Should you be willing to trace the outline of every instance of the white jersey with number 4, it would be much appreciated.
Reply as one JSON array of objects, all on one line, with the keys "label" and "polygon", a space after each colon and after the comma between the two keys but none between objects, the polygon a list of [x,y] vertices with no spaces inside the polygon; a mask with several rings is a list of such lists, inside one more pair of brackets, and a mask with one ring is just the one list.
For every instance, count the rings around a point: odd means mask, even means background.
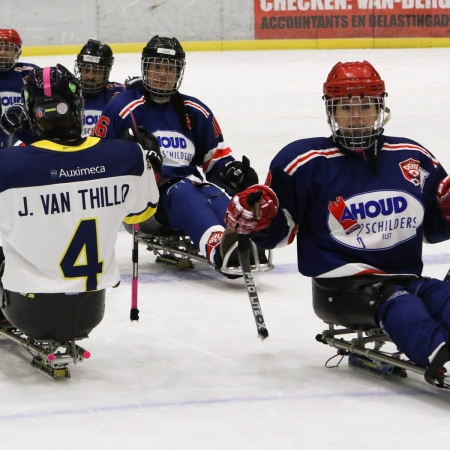
[{"label": "white jersey with number 4", "polygon": [[120,278],[114,252],[118,231],[123,221],[130,224],[142,222],[155,213],[159,195],[153,171],[146,161],[144,152],[138,144],[123,140],[101,140],[94,136],[74,142],[39,141],[29,146],[1,149],[0,158],[0,231],[5,257],[5,269],[2,281],[5,289],[16,292],[37,293],[80,292],[104,289],[119,284]]}]

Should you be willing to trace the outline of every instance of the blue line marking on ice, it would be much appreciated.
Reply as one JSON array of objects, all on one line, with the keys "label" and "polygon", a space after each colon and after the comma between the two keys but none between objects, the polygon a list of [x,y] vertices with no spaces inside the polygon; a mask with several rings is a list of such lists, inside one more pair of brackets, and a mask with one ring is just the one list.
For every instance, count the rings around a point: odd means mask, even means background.
[{"label": "blue line marking on ice", "polygon": [[26,413],[8,413],[0,416],[0,422],[20,420],[27,418],[38,419],[46,419],[50,417],[61,417],[61,415],[80,415],[96,413],[123,411],[129,411],[147,409],[155,409],[172,407],[199,406],[204,406],[221,404],[244,403],[272,402],[306,400],[336,398],[385,397],[400,396],[415,397],[434,397],[432,393],[423,391],[417,391],[413,389],[404,389],[398,392],[386,391],[377,393],[372,391],[339,393],[332,392],[323,394],[311,394],[287,396],[276,396],[241,398],[213,399],[207,400],[190,400],[175,402],[137,403],[112,406],[100,406],[96,407],[88,406],[84,408],[74,409],[68,409],[49,411],[38,411]]}]

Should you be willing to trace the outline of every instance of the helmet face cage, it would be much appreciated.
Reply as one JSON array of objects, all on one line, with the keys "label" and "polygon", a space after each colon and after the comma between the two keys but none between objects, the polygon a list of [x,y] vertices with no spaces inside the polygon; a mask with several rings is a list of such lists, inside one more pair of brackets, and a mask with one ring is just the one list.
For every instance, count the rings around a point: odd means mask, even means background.
[{"label": "helmet face cage", "polygon": [[21,53],[21,46],[15,43],[6,41],[0,40],[0,71],[7,71],[12,69],[15,65]]},{"label": "helmet face cage", "polygon": [[114,62],[113,52],[110,46],[106,44],[102,44],[100,41],[89,39],[78,55],[75,63],[74,72],[75,76],[79,79],[84,93],[94,94],[99,92],[105,87],[109,80],[110,73]]},{"label": "helmet face cage", "polygon": [[54,67],[48,67],[32,70],[27,77],[22,93],[22,100],[34,131],[41,136],[51,138],[70,139],[80,137],[84,113],[84,103],[79,82],[64,66],[58,64]]},{"label": "helmet face cage", "polygon": [[387,121],[387,117],[384,97],[348,96],[350,97],[332,98],[325,99],[326,112],[329,124],[334,140],[340,144],[345,148],[352,151],[361,152],[373,146],[377,138],[383,131],[383,125]]},{"label": "helmet face cage", "polygon": [[111,66],[107,66],[93,63],[76,61],[74,69],[74,74],[80,81],[82,89],[84,93],[93,94],[100,92],[106,85],[108,83],[111,70]]},{"label": "helmet face cage", "polygon": [[334,140],[345,148],[356,152],[368,149],[374,145],[378,136],[383,133],[383,126],[390,119],[389,109],[385,107],[385,85],[379,74],[368,61],[356,62],[338,62],[331,70],[323,87],[324,96],[327,118]]},{"label": "helmet face cage", "polygon": [[161,98],[165,98],[175,93],[179,90],[183,79],[185,66],[185,61],[179,59],[163,57],[142,57],[141,62],[141,67],[143,83],[144,88],[154,96]]}]

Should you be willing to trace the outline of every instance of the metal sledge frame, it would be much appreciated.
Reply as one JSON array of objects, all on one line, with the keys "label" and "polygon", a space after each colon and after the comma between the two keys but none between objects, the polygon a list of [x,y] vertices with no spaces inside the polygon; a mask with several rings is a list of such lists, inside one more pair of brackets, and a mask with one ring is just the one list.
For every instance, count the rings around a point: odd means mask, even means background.
[{"label": "metal sledge frame", "polygon": [[[369,329],[364,331],[341,327],[339,325],[329,324],[329,329],[324,331],[316,336],[317,341],[338,349],[338,355],[347,356],[357,355],[367,359],[361,361],[357,364],[349,364],[358,366],[374,374],[386,375],[391,373],[395,373],[403,378],[407,377],[406,371],[414,372],[424,376],[426,368],[419,366],[408,360],[404,359],[403,353],[399,351],[390,353],[381,351],[381,348],[384,344],[392,342],[388,335],[378,328]],[[447,387],[448,376],[443,374],[436,377],[436,387]],[[369,343],[374,348],[368,348]],[[382,372],[383,368],[389,369]]]},{"label": "metal sledge frame", "polygon": [[86,359],[90,358],[90,352],[79,346],[75,342],[76,340],[65,342],[58,342],[49,340],[43,341],[39,341],[31,339],[19,330],[13,327],[2,327],[0,330],[0,335],[5,337],[14,342],[19,344],[33,356],[31,365],[36,368],[38,372],[50,379],[54,380],[58,378],[70,378],[69,364],[72,363],[76,364],[80,363]]},{"label": "metal sledge frame", "polygon": [[[192,260],[204,263],[212,266],[199,251],[188,236],[181,233],[175,233],[160,236],[151,234],[139,233],[139,242],[147,246],[147,250],[152,251],[157,257],[155,261],[172,265],[182,269],[189,268],[195,268]],[[251,272],[270,272],[274,267],[272,260],[272,250],[267,251],[267,262],[261,262],[258,253],[257,246],[251,241],[253,252],[254,260],[251,266]],[[233,250],[237,248],[238,242],[236,241],[230,248],[224,261],[221,271],[226,274],[240,276],[242,275],[242,271],[239,265],[229,266],[229,256]]]}]

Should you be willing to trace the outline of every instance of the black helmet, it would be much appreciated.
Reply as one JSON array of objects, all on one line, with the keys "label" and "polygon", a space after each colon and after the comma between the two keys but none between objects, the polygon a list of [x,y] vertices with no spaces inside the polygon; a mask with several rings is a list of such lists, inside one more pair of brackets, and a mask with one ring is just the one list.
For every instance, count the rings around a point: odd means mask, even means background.
[{"label": "black helmet", "polygon": [[156,35],[151,39],[143,49],[142,54],[142,58],[151,57],[169,57],[172,59],[176,59],[181,61],[185,61],[185,53],[179,41],[174,37],[173,38],[163,37]]},{"label": "black helmet", "polygon": [[113,52],[109,45],[100,43],[100,41],[89,39],[87,43],[83,47],[77,57],[74,72],[76,77],[80,79],[83,91],[86,93],[95,93],[99,92],[105,87],[109,80],[109,76],[114,62]]},{"label": "black helmet", "polygon": [[35,132],[45,138],[71,139],[80,137],[81,133],[84,110],[84,101],[78,79],[62,65],[58,64],[54,67],[38,68],[31,70],[26,79],[22,92],[22,100]]},{"label": "black helmet", "polygon": [[[177,92],[181,84],[183,77],[185,65],[185,53],[179,41],[175,38],[162,37],[155,35],[142,50],[141,64],[143,84],[144,88],[156,97],[167,97]],[[170,72],[176,75],[171,86],[162,86],[158,74]],[[156,69],[155,64],[158,66]]]}]

